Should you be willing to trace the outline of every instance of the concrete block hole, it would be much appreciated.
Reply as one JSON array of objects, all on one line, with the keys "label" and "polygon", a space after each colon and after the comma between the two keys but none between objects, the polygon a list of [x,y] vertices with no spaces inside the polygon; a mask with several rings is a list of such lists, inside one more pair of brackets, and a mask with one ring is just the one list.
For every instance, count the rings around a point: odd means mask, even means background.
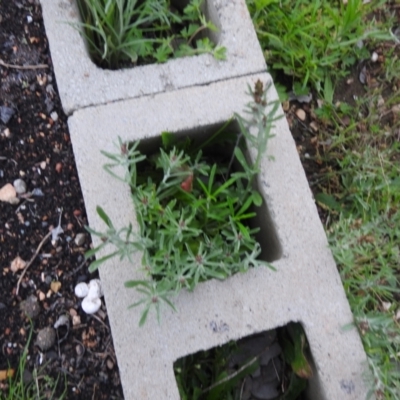
[{"label": "concrete block hole", "polygon": [[315,376],[315,369],[305,333],[300,323],[291,322],[284,326],[255,334],[228,343],[179,358],[174,363],[173,367],[177,385],[182,399],[210,400],[215,399],[246,400],[277,400],[281,399],[302,400],[308,400],[314,398],[309,396],[308,380]]},{"label": "concrete block hole", "polygon": [[[258,184],[256,182],[255,189],[263,196],[263,204],[259,207],[253,207],[252,211],[256,212],[256,217],[252,218],[249,223],[251,228],[259,227],[260,231],[256,235],[256,239],[260,245],[262,251],[258,259],[268,262],[272,262],[280,259],[282,255],[282,250],[274,224],[271,217],[265,197]],[[233,118],[227,125],[227,121],[211,125],[198,127],[193,129],[174,132],[177,141],[189,139],[194,146],[205,142],[216,132],[226,124],[225,131],[230,132],[238,137],[240,134],[240,128],[238,123]],[[223,163],[227,164],[233,153],[234,145],[217,145],[212,148],[208,147],[204,149],[203,153],[217,163]],[[157,152],[162,145],[162,140],[160,135],[142,140],[138,148],[140,152],[148,157]],[[140,163],[138,166],[138,174],[147,172],[140,169]],[[239,166],[234,163],[233,170],[238,170]],[[246,157],[250,157],[248,153]]]},{"label": "concrete block hole", "polygon": [[[212,0],[203,0],[201,6],[201,10],[207,21],[211,21],[217,29],[215,32],[208,29],[201,31],[196,37],[197,39],[202,38],[207,38],[215,45],[219,44],[221,33],[221,25],[216,8],[215,7]],[[110,68],[99,63],[90,53],[90,46],[86,37],[82,32],[87,29],[82,27],[80,29],[82,39],[85,45],[87,55],[96,66],[102,69],[113,69],[132,68],[137,65],[128,65],[125,63],[121,64],[122,67]],[[82,13],[82,11],[85,5],[85,0],[75,0],[74,5],[77,18],[77,22],[82,23],[84,19]],[[171,0],[171,9],[175,9],[182,15],[185,7],[189,4],[189,0]],[[149,64],[149,63],[139,59],[138,65]],[[176,28],[177,32],[185,26],[180,26]],[[97,47],[102,47],[97,43],[96,41]]]}]

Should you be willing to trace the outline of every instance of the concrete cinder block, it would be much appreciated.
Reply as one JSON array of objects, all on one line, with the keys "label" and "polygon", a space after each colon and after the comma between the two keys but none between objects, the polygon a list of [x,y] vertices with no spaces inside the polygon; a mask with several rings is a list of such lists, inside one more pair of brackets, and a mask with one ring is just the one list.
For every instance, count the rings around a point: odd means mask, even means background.
[{"label": "concrete cinder block", "polygon": [[[362,375],[366,366],[366,357],[357,331],[341,329],[352,321],[352,315],[295,146],[286,121],[283,117],[276,124],[268,152],[275,160],[263,159],[259,184],[277,240],[272,258],[276,272],[266,268],[253,269],[245,274],[238,274],[222,282],[213,280],[200,284],[193,293],[182,292],[176,299],[177,313],[165,308],[160,326],[153,314],[142,329],[138,327],[139,310],[127,310],[128,306],[138,300],[135,290],[123,288],[126,280],[144,278],[140,272],[141,254],[134,255],[134,265],[116,259],[107,261],[100,271],[125,396],[126,400],[149,399],[179,399],[173,368],[174,361],[186,355],[217,346],[256,333],[282,326],[291,321],[300,321],[305,329],[310,345],[316,372],[310,383],[308,398],[316,400],[365,399],[367,391]],[[246,93],[248,84],[253,85],[258,78],[265,83],[271,79],[267,73],[214,83],[206,87],[188,88],[77,111],[69,120],[69,127],[90,225],[95,229],[103,230],[104,226],[94,210],[100,204],[110,216],[117,228],[133,222],[136,230],[135,215],[128,186],[108,175],[101,167],[106,161],[99,150],[115,152],[113,143],[118,135],[125,141],[156,138],[164,130],[198,135],[232,117],[234,112],[241,112],[250,99]],[[267,235],[261,246],[268,246],[271,235]],[[272,88],[269,99],[277,99],[276,91]],[[94,244],[98,244],[97,238],[93,237]]]},{"label": "concrete cinder block", "polygon": [[218,44],[227,48],[227,60],[218,61],[208,54],[171,60],[164,64],[155,64],[115,71],[100,69],[90,60],[83,40],[78,31],[65,22],[79,22],[79,15],[75,2],[71,0],[41,0],[44,22],[49,43],[60,96],[65,113],[69,116],[75,110],[90,106],[104,104],[116,101],[197,85],[204,85],[221,80],[266,71],[266,64],[260,47],[244,0],[205,0],[206,13],[211,21],[219,28],[219,32],[210,37]]}]

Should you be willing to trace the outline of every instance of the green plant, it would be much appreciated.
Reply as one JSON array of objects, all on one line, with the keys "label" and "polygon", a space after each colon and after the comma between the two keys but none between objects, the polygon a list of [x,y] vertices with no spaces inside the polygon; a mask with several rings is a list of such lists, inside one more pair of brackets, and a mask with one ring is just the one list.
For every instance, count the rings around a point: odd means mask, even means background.
[{"label": "green plant", "polygon": [[[299,323],[291,323],[276,330],[250,336],[236,342],[232,341],[222,346],[199,352],[178,359],[174,364],[174,370],[181,400],[240,400],[244,398],[248,398],[253,388],[252,379],[264,374],[263,384],[264,390],[269,392],[270,397],[275,390],[274,400],[296,400],[305,389],[307,385],[307,380],[312,377],[313,373],[308,360],[304,353],[309,349],[304,331]],[[267,364],[261,362],[262,358],[269,359]],[[260,379],[254,386],[254,390],[260,384]]]},{"label": "green plant", "polygon": [[389,39],[390,35],[375,27],[373,23],[367,25],[363,22],[365,17],[377,4],[368,5],[363,4],[362,0],[350,0],[346,3],[341,1],[335,2],[324,0],[311,1],[307,0],[292,1],[288,0],[246,0],[252,16],[259,40],[271,71],[281,71],[291,79],[294,91],[298,94],[307,92],[310,87],[322,93],[327,92],[324,100],[330,100],[332,89],[338,77],[343,77],[348,71],[349,67],[362,58],[368,58],[369,54],[365,47],[356,44],[368,38],[377,39]]},{"label": "green plant", "polygon": [[159,62],[165,62],[168,58],[205,53],[211,53],[218,59],[225,59],[225,48],[213,44],[207,37],[201,35],[208,30],[215,31],[216,27],[206,19],[201,9],[202,0],[193,0],[182,10],[173,7],[169,0],[77,0],[82,20],[76,27],[81,28],[88,44],[89,52],[93,60],[102,67],[114,69],[140,63]]},{"label": "green plant", "polygon": [[[100,237],[103,242],[97,247],[87,253],[85,257],[90,257],[109,244],[116,246],[117,250],[90,264],[90,271],[95,270],[102,262],[117,255],[124,258],[139,250],[143,252],[142,265],[148,280],[127,281],[124,286],[137,289],[142,298],[132,306],[144,305],[140,325],[144,323],[150,309],[155,308],[159,319],[161,302],[175,308],[169,299],[183,288],[192,291],[199,282],[214,278],[222,280],[238,272],[246,272],[250,267],[267,264],[257,259],[262,250],[254,237],[259,228],[251,228],[248,223],[255,215],[253,208],[262,205],[262,197],[255,188],[255,178],[259,170],[262,157],[272,136],[270,132],[275,120],[279,104],[275,101],[267,105],[266,98],[268,87],[264,89],[262,83],[258,81],[254,91],[250,90],[253,101],[247,105],[245,112],[249,115],[247,119],[235,113],[235,119],[240,129],[240,135],[232,134],[231,120],[201,144],[191,140],[176,141],[173,134],[162,133],[163,145],[156,153],[146,157],[138,150],[139,142],[130,144],[119,142],[120,154],[103,153],[113,161],[104,168],[114,176],[113,167],[125,166],[125,176],[118,178],[130,184],[139,228],[138,235],[131,226],[116,230],[105,211],[98,207],[97,212],[109,229],[105,232],[97,232],[89,228],[89,232]],[[222,160],[215,156],[228,147],[232,149]],[[246,145],[256,153],[252,161],[247,153]],[[254,135],[249,132],[251,128],[257,131]]]},{"label": "green plant", "polygon": [[[396,92],[386,97],[383,107],[379,102],[382,95],[382,88],[377,88],[353,108],[343,103],[338,107],[326,105],[317,111],[318,116],[330,121],[330,132],[324,132],[324,141],[328,138],[332,141],[322,158],[329,166],[318,181],[319,193],[315,196],[317,201],[328,213],[327,233],[332,251],[339,268],[343,283],[354,317],[354,324],[360,333],[367,356],[370,372],[367,378],[371,386],[370,395],[375,395],[376,399],[398,400],[400,391],[400,343],[399,339],[400,325],[399,303],[400,289],[399,261],[400,257],[400,209],[400,167],[398,162],[400,155],[400,147],[397,137],[398,124],[394,118],[392,126],[383,125],[380,116],[400,101]],[[345,128],[340,122],[344,116],[350,117]],[[384,90],[388,78],[386,72],[383,80]]]},{"label": "green plant", "polygon": [[66,398],[67,387],[65,382],[64,391],[60,388],[58,389],[63,391],[55,397],[59,385],[60,385],[58,376],[55,380],[48,375],[42,374],[43,368],[38,369],[35,367],[32,372],[32,379],[28,381],[26,378],[26,374],[28,359],[28,349],[31,341],[33,330],[33,324],[31,326],[27,342],[20,357],[18,367],[16,371],[12,369],[8,370],[8,387],[6,387],[7,392],[0,391],[0,400],[48,400],[55,399],[62,400]]}]

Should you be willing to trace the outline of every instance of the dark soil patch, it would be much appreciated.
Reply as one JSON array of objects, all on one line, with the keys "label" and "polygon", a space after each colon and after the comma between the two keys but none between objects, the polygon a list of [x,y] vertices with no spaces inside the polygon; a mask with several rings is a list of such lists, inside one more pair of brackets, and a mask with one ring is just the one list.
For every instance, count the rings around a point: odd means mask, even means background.
[{"label": "dark soil patch", "polygon": [[[86,216],[67,125],[67,119],[62,110],[58,93],[38,0],[0,1],[0,4],[0,78],[0,106],[4,112],[12,109],[14,113],[9,121],[4,117],[0,124],[0,188],[19,178],[27,184],[27,194],[21,195],[19,204],[15,205],[0,201],[0,265],[2,273],[0,281],[0,370],[10,367],[16,368],[23,348],[26,344],[30,326],[28,319],[20,312],[20,303],[32,295],[39,299],[40,313],[33,321],[33,339],[29,349],[30,358],[27,367],[31,372],[34,366],[43,366],[42,372],[56,378],[58,374],[66,374],[68,390],[67,398],[92,399],[112,399],[123,398],[106,310],[104,304],[98,319],[87,315],[80,309],[80,301],[74,294],[74,285],[80,281],[88,281],[96,276],[89,276],[83,254],[90,247],[90,237],[86,236],[84,243],[77,245],[74,240],[77,234],[85,232]],[[40,329],[51,326],[64,314],[69,318],[70,328],[64,341],[57,341],[49,350],[43,352],[33,344]],[[17,295],[17,284],[21,271],[14,274],[10,269],[11,262],[18,256],[28,262],[49,230],[57,226],[60,214],[63,232],[56,241],[46,240],[37,257],[27,270]],[[46,64],[49,68],[16,69],[3,64],[20,66]],[[50,290],[54,281],[61,282],[60,290]],[[67,333],[66,327],[59,327],[59,340]],[[80,316],[80,323],[72,324],[72,315]],[[6,391],[6,382],[0,383],[1,387]]]}]

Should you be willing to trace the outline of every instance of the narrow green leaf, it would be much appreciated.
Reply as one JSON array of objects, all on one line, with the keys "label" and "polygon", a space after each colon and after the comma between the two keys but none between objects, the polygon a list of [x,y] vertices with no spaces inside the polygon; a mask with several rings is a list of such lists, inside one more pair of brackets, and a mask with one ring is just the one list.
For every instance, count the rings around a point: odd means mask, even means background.
[{"label": "narrow green leaf", "polygon": [[262,197],[257,191],[253,191],[252,194],[252,198],[255,206],[260,207],[262,205],[263,201]]},{"label": "narrow green leaf", "polygon": [[93,272],[103,263],[107,260],[113,257],[119,253],[118,249],[117,251],[114,252],[95,261],[91,263],[91,264],[89,267],[89,272]]},{"label": "narrow green leaf", "polygon": [[97,205],[96,210],[97,212],[100,217],[106,224],[109,228],[114,228],[112,223],[110,219],[106,213],[103,209],[102,207],[98,206]]}]

